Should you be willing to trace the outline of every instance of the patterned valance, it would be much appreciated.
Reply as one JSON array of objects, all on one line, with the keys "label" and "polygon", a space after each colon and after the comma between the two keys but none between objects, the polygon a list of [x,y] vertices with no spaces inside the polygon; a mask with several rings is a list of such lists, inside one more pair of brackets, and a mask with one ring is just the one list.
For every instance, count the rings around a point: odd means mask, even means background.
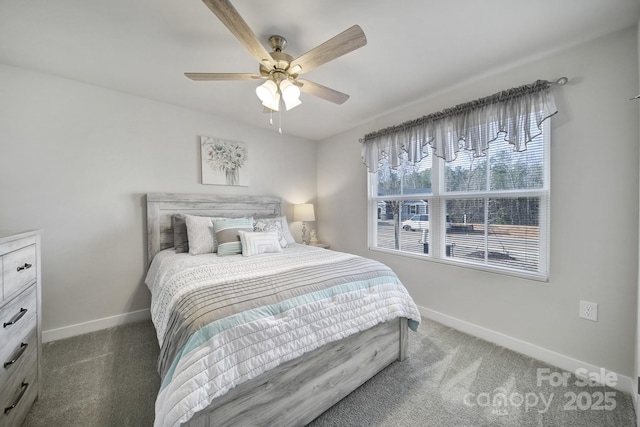
[{"label": "patterned valance", "polygon": [[368,134],[362,140],[362,159],[371,173],[376,172],[381,159],[388,159],[390,167],[396,168],[403,162],[418,163],[431,152],[447,161],[455,160],[460,149],[472,150],[476,157],[484,155],[490,142],[498,138],[500,133],[505,133],[504,139],[512,144],[515,151],[526,151],[526,144],[540,134],[542,122],[557,112],[551,88],[555,83],[544,80],[539,80],[534,83],[503,91],[490,96],[466,103]]}]

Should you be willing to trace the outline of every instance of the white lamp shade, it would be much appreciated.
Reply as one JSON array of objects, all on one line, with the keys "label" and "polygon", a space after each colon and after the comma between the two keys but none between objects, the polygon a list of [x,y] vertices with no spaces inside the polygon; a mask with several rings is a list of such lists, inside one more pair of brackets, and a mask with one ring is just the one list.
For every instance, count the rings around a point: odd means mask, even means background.
[{"label": "white lamp shade", "polygon": [[280,96],[277,92],[270,101],[263,101],[262,105],[274,111],[279,111],[280,97]]},{"label": "white lamp shade", "polygon": [[277,93],[277,87],[274,81],[268,79],[266,82],[256,88],[256,93],[260,100],[264,103],[272,103],[273,99]]},{"label": "white lamp shade", "polygon": [[291,100],[298,99],[300,95],[300,89],[295,85],[288,80],[283,80],[279,85],[282,95],[283,99],[287,100]]},{"label": "white lamp shade", "polygon": [[279,85],[283,100],[287,111],[301,104],[301,102],[299,99],[300,93],[300,89],[295,85],[288,80],[283,80]]},{"label": "white lamp shade", "polygon": [[287,111],[299,105],[301,105],[301,101],[298,99],[293,99],[289,100],[282,98],[284,99],[285,107]]},{"label": "white lamp shade", "polygon": [[294,212],[293,217],[294,221],[315,221],[314,207],[313,204],[298,204],[294,206]]}]

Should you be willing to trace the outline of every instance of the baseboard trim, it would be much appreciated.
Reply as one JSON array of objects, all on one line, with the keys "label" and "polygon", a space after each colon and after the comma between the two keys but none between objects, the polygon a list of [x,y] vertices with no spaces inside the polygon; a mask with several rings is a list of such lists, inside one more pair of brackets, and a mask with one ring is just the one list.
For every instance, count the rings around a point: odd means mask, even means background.
[{"label": "baseboard trim", "polygon": [[[536,345],[477,325],[424,307],[419,307],[421,314],[425,317],[447,326],[493,343],[565,370],[570,372],[575,373],[577,369],[586,369],[588,373],[595,372],[601,372],[602,368],[573,358]],[[631,394],[635,399],[634,392],[634,386],[631,378],[605,369],[605,375],[610,372],[616,375],[618,380],[615,389]]]},{"label": "baseboard trim", "polygon": [[[599,372],[602,368],[547,349],[531,343],[488,329],[466,321],[420,306],[419,310],[424,317],[469,334],[539,360],[570,372],[574,372],[578,369],[585,369],[589,372]],[[136,311],[94,320],[82,323],[49,330],[42,332],[42,341],[46,343],[104,329],[144,320],[150,319],[150,309],[144,309]],[[617,376],[618,381],[615,389],[631,394],[635,403],[637,397],[634,383],[631,378],[605,369],[606,374],[611,372]]]},{"label": "baseboard trim", "polygon": [[148,319],[151,317],[149,308],[136,311],[108,317],[54,329],[48,330],[42,332],[42,341],[46,343],[79,335],[126,324]]},{"label": "baseboard trim", "polygon": [[633,391],[632,392],[633,399],[632,399],[636,416],[636,424],[640,426],[640,413],[638,405],[638,392],[639,394],[638,386],[638,382],[636,381],[631,380],[632,386]]}]

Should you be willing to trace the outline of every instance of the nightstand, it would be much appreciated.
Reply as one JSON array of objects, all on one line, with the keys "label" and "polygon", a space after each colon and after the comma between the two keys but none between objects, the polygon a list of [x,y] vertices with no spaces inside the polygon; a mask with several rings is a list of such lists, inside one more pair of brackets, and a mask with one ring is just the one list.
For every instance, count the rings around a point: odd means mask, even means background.
[{"label": "nightstand", "polygon": [[327,244],[326,244],[318,242],[314,244],[310,243],[307,245],[312,246],[327,249],[328,249],[331,247]]}]

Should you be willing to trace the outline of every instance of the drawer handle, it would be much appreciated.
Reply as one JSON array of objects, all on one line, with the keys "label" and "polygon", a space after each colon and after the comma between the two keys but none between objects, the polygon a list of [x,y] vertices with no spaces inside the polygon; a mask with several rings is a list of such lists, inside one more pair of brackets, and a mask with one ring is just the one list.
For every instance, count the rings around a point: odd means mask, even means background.
[{"label": "drawer handle", "polygon": [[25,262],[24,266],[19,266],[17,267],[17,271],[20,272],[20,271],[28,269],[32,267],[32,264],[26,263]]},{"label": "drawer handle", "polygon": [[25,315],[28,310],[29,309],[21,308],[19,312],[8,322],[4,323],[3,326],[5,328],[8,326],[15,324],[18,321]]},{"label": "drawer handle", "polygon": [[29,385],[28,383],[22,382],[21,385],[22,390],[18,396],[17,397],[14,403],[8,407],[5,407],[4,410],[5,415],[6,415],[13,409],[17,406],[24,395]]},{"label": "drawer handle", "polygon": [[18,361],[18,360],[23,354],[28,346],[28,343],[21,343],[21,347],[13,358],[9,361],[4,363],[4,368],[6,369],[13,364]]}]

